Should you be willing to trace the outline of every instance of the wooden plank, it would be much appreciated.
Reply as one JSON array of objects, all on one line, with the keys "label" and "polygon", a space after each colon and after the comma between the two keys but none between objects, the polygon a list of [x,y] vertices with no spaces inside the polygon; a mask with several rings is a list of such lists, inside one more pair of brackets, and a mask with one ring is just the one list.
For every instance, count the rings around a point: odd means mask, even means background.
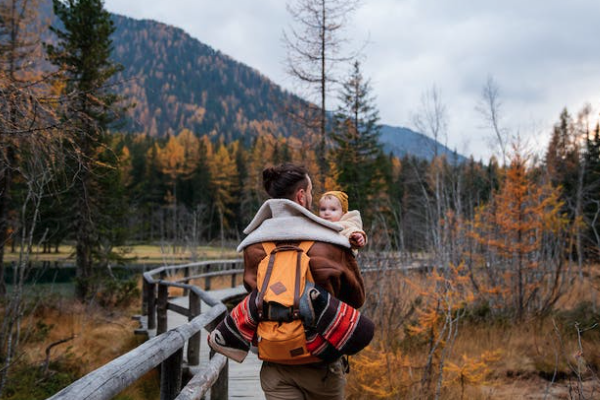
[{"label": "wooden plank", "polygon": [[186,307],[181,306],[177,304],[168,301],[167,305],[167,309],[177,313],[186,317],[190,317],[190,310]]},{"label": "wooden plank", "polygon": [[[191,365],[197,365],[200,363],[201,333],[202,332],[198,332],[191,337],[188,342],[187,357],[188,363]],[[201,300],[199,296],[193,291],[191,291],[189,297],[189,315],[188,317],[190,320],[201,314]]]},{"label": "wooden plank", "polygon": [[200,400],[213,385],[216,382],[220,372],[227,362],[227,358],[220,354],[216,354],[210,361],[207,366],[194,375],[194,376],[182,390],[176,400]]}]

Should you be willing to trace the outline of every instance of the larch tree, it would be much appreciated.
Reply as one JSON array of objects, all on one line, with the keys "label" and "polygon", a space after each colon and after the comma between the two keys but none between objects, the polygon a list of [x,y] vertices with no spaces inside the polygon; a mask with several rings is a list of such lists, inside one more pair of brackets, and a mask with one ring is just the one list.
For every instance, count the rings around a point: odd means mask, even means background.
[{"label": "larch tree", "polygon": [[234,142],[231,146],[231,151],[225,144],[220,144],[218,148],[209,161],[210,181],[209,187],[211,191],[213,199],[213,206],[216,210],[219,218],[221,245],[224,246],[225,236],[225,231],[228,227],[228,217],[233,215],[231,207],[235,202],[234,194],[238,188],[239,174],[234,156],[236,148],[240,142]]},{"label": "larch tree", "polygon": [[321,169],[326,170],[325,151],[327,119],[327,99],[332,86],[338,79],[337,66],[355,58],[357,54],[345,54],[343,46],[346,41],[343,31],[349,17],[359,4],[359,0],[293,0],[287,7],[290,14],[297,25],[297,28],[290,28],[288,32],[284,32],[284,41],[287,48],[287,69],[289,74],[298,81],[307,92],[309,100],[317,104],[318,109],[314,109],[313,103],[307,103],[308,107],[303,113],[299,113],[301,122],[310,132],[319,132],[318,155]]},{"label": "larch tree", "polygon": [[72,177],[71,194],[73,207],[73,229],[76,234],[76,244],[77,296],[82,299],[90,297],[94,278],[95,256],[101,239],[97,224],[98,219],[103,213],[110,190],[102,176],[116,167],[116,157],[108,157],[100,163],[99,154],[110,150],[108,128],[119,119],[122,109],[118,107],[121,98],[116,94],[111,79],[122,67],[111,60],[112,44],[111,35],[116,30],[109,14],[104,8],[102,0],[53,0],[54,13],[62,23],[62,27],[50,27],[51,31],[56,35],[56,44],[45,44],[49,61],[59,69],[58,79],[64,82],[60,113],[69,135],[64,146],[69,149],[70,160],[67,173]]},{"label": "larch tree", "polygon": [[513,156],[505,177],[498,191],[493,194],[490,203],[478,209],[472,222],[469,235],[475,242],[478,250],[469,254],[477,268],[473,281],[483,299],[488,302],[492,310],[513,311],[518,319],[529,313],[542,313],[549,310],[559,298],[564,280],[564,249],[568,241],[569,223],[562,210],[563,203],[560,198],[560,190],[547,183],[539,183],[534,180],[528,170],[525,159],[518,153]]}]

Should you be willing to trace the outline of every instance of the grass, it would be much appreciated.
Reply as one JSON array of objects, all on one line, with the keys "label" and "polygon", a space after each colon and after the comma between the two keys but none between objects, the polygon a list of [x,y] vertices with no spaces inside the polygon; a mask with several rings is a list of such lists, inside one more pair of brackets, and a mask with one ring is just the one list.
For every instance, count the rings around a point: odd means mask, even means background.
[{"label": "grass", "polygon": [[[141,244],[118,248],[115,250],[131,260],[129,264],[168,264],[186,262],[194,259],[198,260],[240,258],[240,254],[236,252],[234,248],[225,248],[210,246],[198,246],[194,249],[187,247],[178,246],[175,249],[171,246],[149,245]],[[44,253],[42,247],[35,246],[30,256],[31,261],[36,262],[48,262],[71,263],[75,263],[75,248],[71,245],[61,245],[58,252]],[[5,262],[17,261],[20,253],[7,251],[4,257]]]},{"label": "grass", "polygon": [[[22,347],[18,363],[14,365],[9,376],[9,383],[1,399],[20,400],[43,399],[52,395],[75,380],[107,363],[141,344],[145,338],[134,335],[134,331],[138,326],[138,322],[131,319],[131,315],[139,313],[139,299],[125,307],[102,308],[96,305],[85,304],[58,296],[45,298],[30,308],[30,313],[24,318],[22,330],[26,339]],[[152,372],[126,391],[121,399],[152,399],[151,393],[159,393],[156,372]],[[50,349],[49,356],[49,369],[44,372],[47,351],[52,344],[65,339],[69,340]]]}]

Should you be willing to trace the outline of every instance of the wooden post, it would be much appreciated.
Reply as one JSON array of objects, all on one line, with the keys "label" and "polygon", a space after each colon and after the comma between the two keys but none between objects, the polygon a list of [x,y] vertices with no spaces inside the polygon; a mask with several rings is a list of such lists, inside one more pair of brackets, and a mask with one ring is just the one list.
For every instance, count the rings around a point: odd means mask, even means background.
[{"label": "wooden post", "polygon": [[161,364],[161,373],[160,396],[160,400],[174,400],[181,390],[182,378],[182,372],[183,350],[181,347]]},{"label": "wooden post", "polygon": [[159,283],[158,291],[157,308],[157,335],[160,335],[168,330],[167,310],[168,296],[168,286]]},{"label": "wooden post", "polygon": [[[190,276],[190,268],[189,266],[184,268],[184,279],[185,277],[184,283],[188,284],[189,282],[187,278],[191,277]],[[188,296],[189,292],[189,289],[185,288],[183,290],[183,297]]]},{"label": "wooden post", "polygon": [[148,315],[148,283],[144,277],[142,277],[142,312],[141,310],[142,315]]},{"label": "wooden post", "polygon": [[[227,360],[219,375],[219,376],[215,382],[211,387],[211,400],[227,400],[229,396],[228,395],[228,369],[229,361]],[[212,349],[210,353],[211,360],[215,353]]]},{"label": "wooden post", "polygon": [[151,283],[153,284],[147,283],[147,297],[148,301],[147,306],[148,314],[147,321],[148,325],[148,329],[156,329],[156,283]]},{"label": "wooden post", "polygon": [[[191,336],[188,342],[187,357],[188,363],[190,366],[194,366],[199,365],[200,361],[201,331]],[[193,319],[197,316],[201,314],[201,300],[199,296],[194,291],[190,291],[189,296],[189,315],[188,319],[191,321]]]},{"label": "wooden post", "polygon": [[[205,286],[204,290],[206,291],[210,291],[211,282],[211,278],[210,276],[206,276],[205,279]],[[209,263],[207,266],[206,264],[206,268],[205,272],[207,273],[210,272],[211,267]]]},{"label": "wooden post", "polygon": [[236,275],[237,274],[233,273],[231,275],[231,288],[234,288],[236,285]]}]

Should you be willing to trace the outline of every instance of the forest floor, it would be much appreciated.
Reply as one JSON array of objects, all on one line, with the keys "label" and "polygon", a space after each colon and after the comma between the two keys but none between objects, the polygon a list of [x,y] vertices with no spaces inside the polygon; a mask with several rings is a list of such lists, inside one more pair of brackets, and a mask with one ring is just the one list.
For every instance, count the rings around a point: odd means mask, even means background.
[{"label": "forest floor", "polygon": [[528,400],[547,400],[580,399],[596,399],[600,398],[600,380],[589,378],[579,382],[576,380],[564,380],[556,382],[551,382],[537,376],[530,376],[532,377],[507,380],[504,382],[498,382],[492,386],[483,386],[479,389],[486,399],[504,400],[521,399]]}]

